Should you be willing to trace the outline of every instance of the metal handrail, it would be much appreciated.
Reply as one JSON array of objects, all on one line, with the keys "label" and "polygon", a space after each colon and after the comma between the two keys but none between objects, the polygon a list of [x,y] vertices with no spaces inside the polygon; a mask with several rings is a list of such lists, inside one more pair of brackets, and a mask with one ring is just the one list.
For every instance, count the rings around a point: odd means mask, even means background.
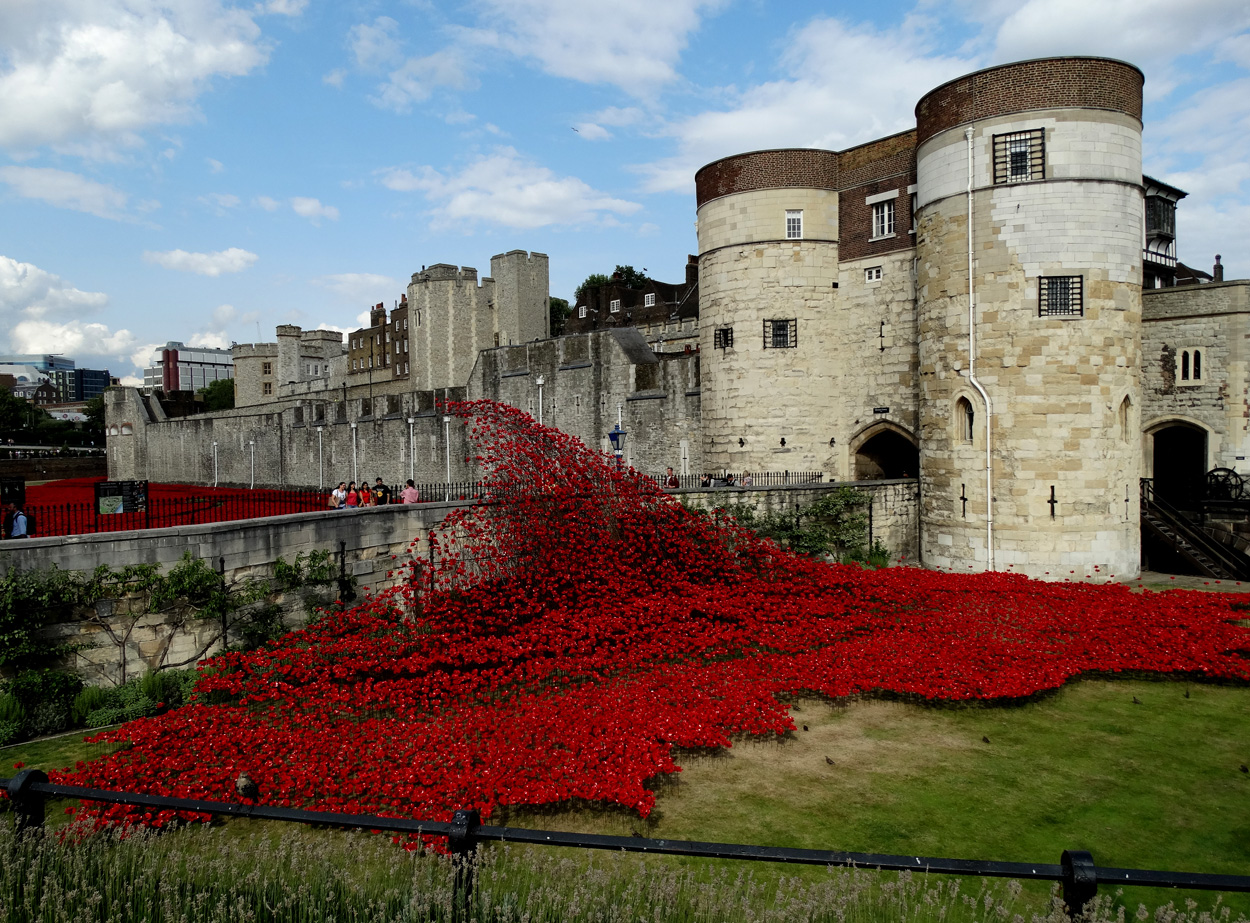
[{"label": "metal handrail", "polygon": [[1143,505],[1157,514],[1164,523],[1174,529],[1188,542],[1213,559],[1235,577],[1244,578],[1250,577],[1250,562],[1239,559],[1223,545],[1203,532],[1186,519],[1181,512],[1170,504],[1158,498],[1154,491],[1151,479],[1142,478],[1141,483],[1141,494]]},{"label": "metal handrail", "polygon": [[457,905],[466,910],[473,887],[471,859],[478,843],[491,841],[694,857],[842,867],[1062,882],[1064,900],[1072,917],[1079,915],[1102,884],[1250,893],[1250,876],[1098,867],[1086,850],[1064,850],[1059,864],[1012,862],[853,852],[563,832],[481,824],[477,810],[457,810],[450,822],[361,814],[352,814],[274,807],[268,805],[181,798],[53,784],[41,770],[26,769],[10,779],[0,779],[0,786],[13,803],[19,832],[42,827],[47,796],[159,809],[441,837],[448,837],[449,851],[461,862],[457,875]]}]

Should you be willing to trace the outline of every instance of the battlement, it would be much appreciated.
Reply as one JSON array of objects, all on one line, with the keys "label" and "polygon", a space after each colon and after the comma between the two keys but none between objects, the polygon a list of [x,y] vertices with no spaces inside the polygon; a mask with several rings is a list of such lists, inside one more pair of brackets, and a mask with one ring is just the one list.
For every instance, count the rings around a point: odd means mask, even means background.
[{"label": "battlement", "polygon": [[278,343],[249,344],[234,344],[231,348],[232,359],[236,361],[248,358],[269,358],[276,357],[278,353]]},{"label": "battlement", "polygon": [[302,328],[296,325],[284,324],[276,327],[276,334],[279,338],[284,337],[299,337],[302,333]]},{"label": "battlement", "polygon": [[411,278],[413,284],[419,284],[431,282],[450,281],[460,284],[467,282],[477,285],[478,277],[476,268],[467,266],[458,268],[452,264],[438,263],[425,268],[421,271],[413,274]]},{"label": "battlement", "polygon": [[343,342],[343,335],[340,331],[332,330],[311,330],[303,332],[301,338],[303,343],[308,344],[315,344],[336,343],[341,346]]}]

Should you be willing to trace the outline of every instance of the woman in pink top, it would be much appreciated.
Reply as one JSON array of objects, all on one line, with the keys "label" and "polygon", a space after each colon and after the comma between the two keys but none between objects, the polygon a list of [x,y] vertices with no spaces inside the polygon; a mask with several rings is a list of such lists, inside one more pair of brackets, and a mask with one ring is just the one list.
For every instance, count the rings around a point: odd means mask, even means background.
[{"label": "woman in pink top", "polygon": [[413,480],[409,479],[406,484],[400,495],[401,503],[406,504],[415,504],[420,502],[419,493],[415,487]]}]

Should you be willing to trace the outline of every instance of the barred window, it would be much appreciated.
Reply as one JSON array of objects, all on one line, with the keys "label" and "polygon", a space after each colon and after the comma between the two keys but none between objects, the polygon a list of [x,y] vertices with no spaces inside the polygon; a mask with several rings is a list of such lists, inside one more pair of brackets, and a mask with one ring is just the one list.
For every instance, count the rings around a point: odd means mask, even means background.
[{"label": "barred window", "polygon": [[882,201],[872,205],[872,235],[873,239],[895,235],[895,200]]},{"label": "barred window", "polygon": [[803,211],[801,210],[786,210],[785,217],[785,221],[786,239],[802,239],[803,235]]},{"label": "barred window", "polygon": [[994,184],[1000,184],[1045,179],[1045,162],[1044,129],[1034,129],[993,136]]},{"label": "barred window", "polygon": [[788,348],[797,348],[797,319],[770,319],[763,322],[763,344],[765,349]]},{"label": "barred window", "polygon": [[733,327],[714,328],[713,345],[715,349],[724,349],[733,347]]},{"label": "barred window", "polygon": [[1083,316],[1083,293],[1081,276],[1069,276],[1065,277],[1039,277],[1039,316]]}]

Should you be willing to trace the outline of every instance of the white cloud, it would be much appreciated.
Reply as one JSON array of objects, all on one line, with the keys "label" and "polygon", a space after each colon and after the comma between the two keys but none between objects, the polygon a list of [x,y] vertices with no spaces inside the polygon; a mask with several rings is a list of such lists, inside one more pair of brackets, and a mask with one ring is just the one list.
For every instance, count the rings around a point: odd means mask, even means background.
[{"label": "white cloud", "polygon": [[206,158],[206,162],[208,166],[211,174],[219,174],[223,172],[225,168],[221,161],[211,158]]},{"label": "white cloud", "polygon": [[261,10],[263,12],[277,15],[296,16],[302,15],[308,4],[308,0],[266,0]]},{"label": "white cloud", "polygon": [[277,200],[267,196],[258,196],[253,200],[253,204],[261,208],[266,211],[272,212],[281,207],[281,203]]},{"label": "white cloud", "polygon": [[14,192],[23,197],[41,200],[56,207],[79,211],[114,220],[126,219],[127,194],[113,187],[88,179],[78,174],[50,168],[22,167],[11,166],[0,168],[0,180],[9,185]]},{"label": "white cloud", "polygon": [[188,346],[201,348],[216,349],[228,349],[231,344],[230,339],[225,335],[221,333],[211,332],[197,332],[191,336],[187,342]]},{"label": "white cloud", "polygon": [[470,89],[476,86],[476,82],[469,72],[469,57],[462,48],[446,48],[423,57],[411,58],[389,72],[387,82],[379,87],[374,101],[377,105],[402,113],[408,111],[413,103],[426,101],[436,89],[444,87],[460,90]]},{"label": "white cloud", "polygon": [[199,197],[199,201],[207,205],[220,215],[225,214],[227,210],[237,207],[240,203],[240,199],[236,195],[228,194],[211,193],[204,196]]},{"label": "white cloud", "polygon": [[233,273],[245,270],[255,263],[258,258],[256,254],[237,248],[230,248],[226,250],[209,253],[188,252],[181,249],[161,252],[145,251],[142,256],[145,262],[153,263],[174,271],[189,272],[214,277],[227,273]]},{"label": "white cloud", "polygon": [[349,44],[358,67],[367,70],[380,70],[399,62],[402,58],[402,42],[397,36],[399,24],[392,18],[380,15],[372,24],[364,23],[354,26],[349,32]]},{"label": "white cloud", "polygon": [[590,122],[581,122],[573,126],[584,140],[604,140],[612,137],[611,133],[598,124]]},{"label": "white cloud", "polygon": [[219,0],[205,0],[164,3],[110,0],[89,3],[51,0],[43,3],[0,3],[0,35],[5,36],[5,68],[0,71],[0,146],[21,152],[47,144],[83,148],[139,145],[139,132],[152,125],[184,121],[193,114],[195,100],[216,76],[243,76],[264,63],[268,55],[250,13],[222,6]]},{"label": "white cloud", "polygon": [[[643,174],[645,190],[690,192],[696,169],[720,157],[766,147],[817,147],[838,150],[915,126],[914,105],[922,92],[976,67],[974,60],[933,54],[925,37],[906,22],[897,29],[883,30],[820,17],[790,35],[781,63],[789,78],[762,83],[736,94],[729,109],[705,112],[663,128],[678,140],[678,155],[633,168]],[[890,49],[890,67],[881,67],[883,47]]]},{"label": "white cloud", "polygon": [[482,0],[490,26],[477,33],[477,40],[486,45],[495,44],[521,58],[535,58],[546,73],[582,82],[612,84],[633,95],[646,96],[677,79],[676,66],[691,34],[699,28],[703,16],[721,7],[721,0],[618,0],[612,4],[586,3],[582,0]]},{"label": "white cloud", "polygon": [[419,168],[418,172],[395,168],[379,171],[380,181],[393,191],[421,191],[434,206],[435,224],[462,226],[480,221],[518,228],[534,228],[552,225],[574,225],[609,222],[613,215],[628,215],[638,210],[640,205],[599,192],[576,177],[559,177],[548,168],[525,160],[512,148],[501,148],[493,154],[476,159],[457,174],[445,175],[427,166]]},{"label": "white cloud", "polygon": [[81,315],[99,310],[109,302],[105,293],[82,291],[68,284],[58,276],[31,264],[0,255],[0,319],[11,319],[16,315],[33,319],[51,315]]},{"label": "white cloud", "polygon": [[20,321],[10,330],[9,337],[12,350],[19,353],[61,353],[77,357],[82,356],[120,357],[129,354],[133,357],[142,354],[142,363],[146,363],[151,347],[136,351],[139,341],[129,330],[112,330],[105,324],[91,322],[71,321],[60,323],[37,319]]},{"label": "white cloud", "polygon": [[323,83],[338,88],[342,87],[346,73],[345,69],[337,68],[324,75],[322,79]]},{"label": "white cloud", "polygon": [[366,273],[344,273],[323,276],[313,279],[314,283],[329,290],[346,303],[359,303],[363,301],[372,304],[392,299],[397,291],[401,291],[406,287],[401,280],[386,275]]},{"label": "white cloud", "polygon": [[319,225],[320,219],[339,220],[339,210],[333,206],[323,205],[317,198],[303,197],[292,197],[291,202],[292,209],[299,215],[310,220],[315,225]]}]

